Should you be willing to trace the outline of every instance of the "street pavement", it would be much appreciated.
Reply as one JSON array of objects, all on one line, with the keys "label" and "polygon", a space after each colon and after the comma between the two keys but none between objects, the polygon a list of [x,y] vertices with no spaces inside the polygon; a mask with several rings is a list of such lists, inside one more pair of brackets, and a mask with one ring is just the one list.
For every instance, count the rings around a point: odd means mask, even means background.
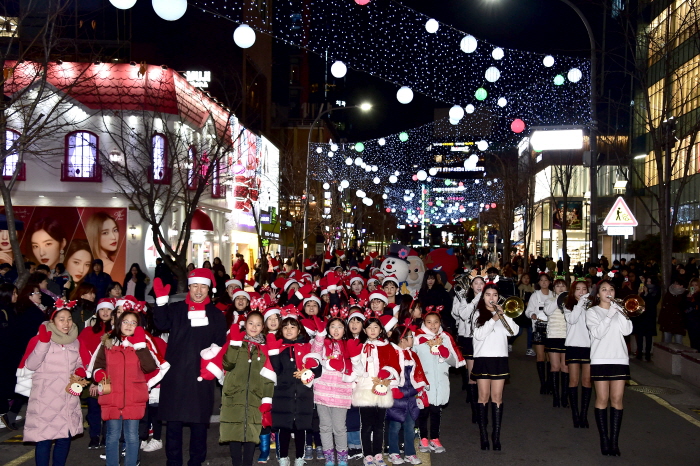
[{"label": "street pavement", "polygon": [[[480,451],[478,426],[471,423],[471,416],[458,374],[453,374],[451,403],[443,410],[442,428],[440,438],[447,451],[440,454],[421,454],[424,464],[441,466],[470,464],[571,465],[643,465],[700,466],[700,388],[687,384],[677,376],[664,373],[648,363],[631,359],[633,383],[625,389],[624,414],[620,438],[621,457],[604,457],[600,455],[597,431],[593,415],[593,399],[589,413],[590,429],[573,429],[569,409],[553,408],[551,396],[540,395],[534,357],[525,357],[525,338],[519,338],[510,359],[511,378],[504,391],[504,412],[501,440],[503,451]],[[0,466],[34,465],[33,444],[23,444],[17,436],[22,431],[12,432],[0,429]],[[67,465],[104,465],[98,455],[104,451],[87,450],[89,439],[84,435],[73,441]],[[218,444],[218,423],[212,423],[209,433],[207,465],[230,465],[228,446]],[[141,465],[165,465],[164,449],[153,453],[141,453]],[[308,466],[323,466],[322,460],[313,460]],[[361,460],[353,460],[350,466],[360,466]],[[278,461],[271,459],[269,465],[276,466]],[[646,394],[641,391],[659,393]]]}]

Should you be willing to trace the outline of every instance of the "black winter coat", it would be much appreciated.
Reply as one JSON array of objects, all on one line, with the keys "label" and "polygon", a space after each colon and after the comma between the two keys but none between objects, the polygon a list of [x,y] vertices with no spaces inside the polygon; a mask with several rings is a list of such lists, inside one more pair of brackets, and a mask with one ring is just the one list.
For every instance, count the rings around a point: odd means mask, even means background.
[{"label": "black winter coat", "polygon": [[192,327],[187,315],[188,311],[186,302],[182,301],[162,306],[156,306],[154,310],[154,323],[161,332],[169,332],[168,342],[165,358],[171,367],[162,379],[159,403],[159,415],[162,420],[198,423],[209,423],[214,407],[214,392],[217,380],[196,380],[200,375],[200,351],[214,343],[222,347],[226,343],[226,329],[224,314],[211,303],[206,305],[206,315],[209,321],[207,326]]},{"label": "black winter coat", "polygon": [[403,398],[398,399],[394,399],[394,403],[392,407],[388,409],[386,415],[388,420],[402,423],[405,422],[407,414],[415,421],[420,413],[416,400],[417,391],[413,386],[411,382],[411,374],[415,367],[413,366],[405,366],[404,371],[405,381],[403,386],[398,387],[403,394]]},{"label": "black winter coat", "polygon": [[441,313],[443,325],[443,328],[450,328],[454,327],[455,321],[451,314],[453,300],[448,292],[440,285],[436,284],[430,289],[425,288],[420,290],[418,297],[424,313],[427,312],[427,306],[443,306]]},{"label": "black winter coat", "polygon": [[[312,430],[314,403],[313,388],[305,386],[301,381],[292,375],[297,371],[296,358],[308,353],[308,349],[300,351],[297,344],[283,349],[279,354],[270,357],[273,368],[277,375],[277,384],[274,391],[272,406],[272,421],[273,429],[283,428],[301,430]],[[320,365],[311,370],[317,378],[322,374]],[[293,343],[285,340],[284,344]]]}]

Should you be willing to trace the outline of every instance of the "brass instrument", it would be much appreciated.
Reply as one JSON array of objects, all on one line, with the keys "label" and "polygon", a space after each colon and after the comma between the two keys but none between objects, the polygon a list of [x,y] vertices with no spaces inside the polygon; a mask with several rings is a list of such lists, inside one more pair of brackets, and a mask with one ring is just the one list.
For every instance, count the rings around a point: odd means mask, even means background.
[{"label": "brass instrument", "polygon": [[[499,299],[497,303],[492,302],[491,304],[496,305],[501,307],[505,315],[512,319],[514,319],[522,314],[526,308],[524,302],[519,296],[512,296],[508,298],[499,295]],[[502,315],[499,314],[499,318],[506,330],[513,336],[514,332]]]},{"label": "brass instrument", "polygon": [[563,314],[564,312],[565,304],[568,297],[568,292],[564,292],[557,296],[557,305],[559,309]]},{"label": "brass instrument", "polygon": [[471,275],[467,274],[462,274],[455,277],[455,286],[454,284],[455,295],[460,302],[464,299],[465,301],[468,292],[470,288],[472,279]]},{"label": "brass instrument", "polygon": [[645,310],[645,302],[640,296],[635,294],[636,295],[630,295],[624,299],[614,298],[611,296],[607,297],[615,302],[618,306],[618,310],[625,318],[636,317],[642,314]]}]

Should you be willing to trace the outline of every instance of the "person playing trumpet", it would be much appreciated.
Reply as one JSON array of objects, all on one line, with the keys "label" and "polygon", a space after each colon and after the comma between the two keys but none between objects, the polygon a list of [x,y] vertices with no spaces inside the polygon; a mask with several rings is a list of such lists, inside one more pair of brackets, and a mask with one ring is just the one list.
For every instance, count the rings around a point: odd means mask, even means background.
[{"label": "person playing trumpet", "polygon": [[[478,383],[478,407],[481,450],[489,450],[489,443],[487,430],[488,422],[488,405],[491,400],[493,423],[492,440],[494,451],[501,451],[500,436],[501,424],[503,412],[503,401],[502,397],[505,382],[509,377],[508,354],[508,337],[518,332],[519,327],[511,318],[504,314],[503,308],[498,304],[499,299],[498,288],[496,284],[490,283],[483,288],[482,296],[477,305],[472,317],[474,356],[474,365],[470,377]],[[511,329],[510,333],[504,323]]]},{"label": "person playing trumpet", "polygon": [[[586,322],[591,338],[591,379],[594,383],[596,391],[595,412],[596,423],[599,431],[601,454],[611,456],[620,456],[618,441],[623,413],[623,401],[625,381],[630,379],[629,357],[624,337],[632,333],[633,325],[623,308],[614,299],[616,290],[610,281],[603,280],[597,284],[597,291],[594,295],[592,306],[586,313]],[[610,402],[610,430],[608,436],[608,404]]]}]

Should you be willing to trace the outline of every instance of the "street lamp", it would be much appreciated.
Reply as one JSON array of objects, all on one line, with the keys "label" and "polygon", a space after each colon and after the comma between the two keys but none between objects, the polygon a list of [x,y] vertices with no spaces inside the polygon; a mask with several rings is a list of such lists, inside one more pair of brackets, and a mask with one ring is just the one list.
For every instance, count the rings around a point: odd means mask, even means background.
[{"label": "street lamp", "polygon": [[325,110],[321,109],[318,115],[312,123],[309,129],[309,133],[307,143],[306,174],[305,183],[305,190],[304,217],[302,241],[302,264],[306,257],[306,239],[308,232],[308,209],[310,192],[309,194],[309,164],[311,149],[310,147],[313,130],[319,120],[325,115],[337,110],[343,110],[347,109],[358,108],[365,112],[370,110],[372,108],[372,104],[365,102],[358,105],[350,106],[341,106],[335,107]]}]

